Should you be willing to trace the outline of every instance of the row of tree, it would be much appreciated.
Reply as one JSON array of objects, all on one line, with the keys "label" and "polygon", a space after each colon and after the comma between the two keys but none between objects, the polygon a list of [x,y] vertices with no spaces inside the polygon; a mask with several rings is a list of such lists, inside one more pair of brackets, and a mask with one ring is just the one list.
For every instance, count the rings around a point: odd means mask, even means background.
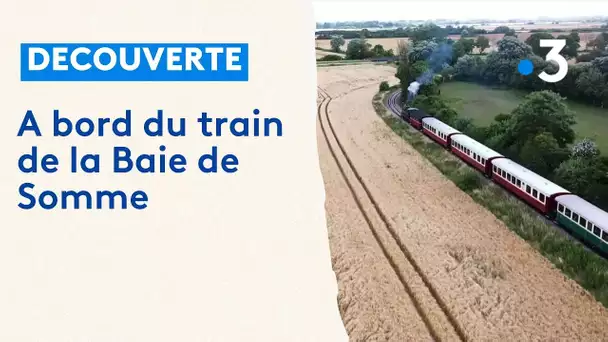
[{"label": "row of tree", "polygon": [[364,29],[360,30],[342,30],[320,31],[316,32],[317,39],[331,39],[335,36],[341,36],[346,39],[363,38],[410,38],[413,40],[424,40],[431,36],[444,38],[450,35],[460,35],[464,37],[470,37],[483,34],[500,33],[516,36],[516,31],[506,26],[500,26],[490,31],[483,29],[476,28],[473,26],[455,26],[449,25],[445,27],[441,27],[435,24],[425,24],[418,26],[410,26],[402,28],[373,30]]},{"label": "row of tree", "polygon": [[[537,77],[523,76],[517,72],[517,65],[521,59],[526,58],[533,60],[536,75],[543,70],[553,74],[557,68],[533,52],[544,53],[536,47],[535,38],[529,41],[532,46],[513,37],[507,36],[498,42],[498,49],[483,57],[465,54],[437,68],[432,60],[446,43],[434,37],[409,44],[400,43],[398,52],[399,62],[396,76],[401,80],[402,93],[406,94],[408,85],[429,71],[438,73],[428,84],[424,84],[412,105],[422,108],[480,142],[551,180],[608,211],[608,158],[603,156],[593,141],[585,139],[575,143],[575,116],[568,108],[561,93],[575,94],[582,99],[608,99],[608,57],[599,57],[581,66],[571,66],[567,78],[555,84],[547,84]],[[475,125],[471,119],[463,118],[446,102],[439,95],[439,84],[453,79],[478,82],[530,90],[529,94],[521,104],[511,112],[498,115],[490,126],[483,127]],[[575,35],[570,38],[576,41]]]},{"label": "row of tree", "polygon": [[[349,41],[346,51],[346,59],[364,59],[378,57],[394,57],[395,55],[393,49],[385,50],[383,46],[379,44],[373,46],[368,43],[367,39],[360,37]],[[331,50],[338,53],[342,52],[342,48],[345,44],[344,38],[340,36],[334,36],[330,42]]]},{"label": "row of tree", "polygon": [[[367,42],[367,39],[361,37],[350,40],[346,50],[346,59],[363,59],[377,57],[391,57],[395,56],[393,49],[385,50],[383,46],[379,44],[373,46]],[[451,41],[452,47],[449,49],[454,52],[452,57],[455,62],[460,57],[472,53],[474,48],[478,48],[481,54],[491,45],[488,38],[484,36],[478,36],[476,40],[463,38],[455,42]],[[342,47],[346,44],[344,38],[340,36],[334,36],[330,42],[331,51],[339,53],[343,52]],[[431,41],[421,41],[415,45],[416,53],[424,53],[432,50],[432,46],[427,46],[427,44],[437,44]]]},{"label": "row of tree", "polygon": [[[530,45],[510,37],[506,37],[497,43],[498,51],[492,51],[485,59],[478,56],[466,55],[459,58],[452,68],[444,73],[451,73],[457,80],[471,81],[486,84],[503,86],[531,91],[550,90],[566,97],[603,107],[608,104],[608,56],[605,51],[597,50],[597,56],[589,62],[584,62],[570,65],[567,75],[562,81],[555,83],[549,83],[542,81],[538,76],[542,71],[552,74],[556,73],[558,68],[554,62],[548,62],[542,56],[546,56],[546,51],[539,47],[538,41],[532,36],[528,39]],[[534,66],[534,76],[523,76],[517,70],[517,65],[523,59],[530,59]],[[562,54],[566,56],[574,54],[567,45]],[[570,41],[577,42],[573,36]]]},{"label": "row of tree", "polygon": [[[441,27],[435,24],[423,24],[425,25],[403,27],[392,29],[369,30],[364,28],[361,30],[342,30],[316,31],[317,39],[330,39],[334,36],[341,36],[347,39],[352,39],[361,37],[366,38],[410,38],[413,40],[425,40],[431,37],[440,38],[444,38],[450,35],[460,35],[463,37],[472,37],[485,34],[503,34],[506,36],[517,36],[516,30],[507,26],[499,26],[491,30],[480,29],[473,26],[455,26],[449,25],[445,27]],[[589,28],[573,29],[572,32],[582,33],[583,32],[594,32],[599,31],[604,32],[608,31],[608,25],[604,25],[599,28]],[[532,30],[533,33],[545,33],[550,30],[538,30]],[[563,30],[553,29],[550,32],[563,32]]]}]

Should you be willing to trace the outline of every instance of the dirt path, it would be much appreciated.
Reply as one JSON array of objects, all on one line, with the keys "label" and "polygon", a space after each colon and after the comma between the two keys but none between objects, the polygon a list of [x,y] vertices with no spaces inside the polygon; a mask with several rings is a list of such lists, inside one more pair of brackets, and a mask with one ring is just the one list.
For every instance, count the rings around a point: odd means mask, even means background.
[{"label": "dirt path", "polygon": [[[371,102],[380,82],[386,79],[394,83],[395,68],[367,65],[318,68],[318,84],[333,98],[327,109],[338,138],[370,193],[413,258],[470,340],[509,341],[542,340],[603,341],[608,327],[608,312],[577,284],[567,279],[547,261],[488,212],[460,190],[404,141],[393,133],[375,113]],[[458,336],[429,290],[420,279],[395,242],[385,230],[377,241],[371,232],[373,227],[382,232],[383,224],[369,202],[365,204],[365,192],[360,184],[353,190],[371,219],[371,227],[366,223],[344,181],[318,127],[318,139],[322,170],[326,185],[328,221],[334,266],[340,286],[340,306],[352,341],[379,340],[386,341],[429,340],[432,336],[414,305],[418,303],[440,340],[458,340]],[[399,280],[399,274],[411,285],[413,295],[409,295]],[[388,329],[391,334],[375,334],[370,340],[365,334]],[[357,178],[347,173],[347,180]],[[342,156],[340,164],[348,165]],[[383,254],[382,243],[388,252]]]}]

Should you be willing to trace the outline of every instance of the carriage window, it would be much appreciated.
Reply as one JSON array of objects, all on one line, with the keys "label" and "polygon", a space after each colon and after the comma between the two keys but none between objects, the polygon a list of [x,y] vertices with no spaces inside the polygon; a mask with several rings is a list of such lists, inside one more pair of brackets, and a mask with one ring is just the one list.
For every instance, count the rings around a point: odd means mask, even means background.
[{"label": "carriage window", "polygon": [[539,194],[539,200],[543,203],[545,203],[545,198],[544,194],[540,193]]},{"label": "carriage window", "polygon": [[510,183],[511,181],[511,175],[509,174],[507,174],[507,179]]},{"label": "carriage window", "polygon": [[502,177],[505,178],[506,178],[506,173],[503,169],[502,171]]},{"label": "carriage window", "polygon": [[592,231],[593,227],[593,224],[592,223],[588,221],[587,224],[587,230]]},{"label": "carriage window", "polygon": [[565,210],[565,214],[564,212],[565,216],[567,216],[569,219],[571,216],[571,212],[567,207]]},{"label": "carriage window", "polygon": [[533,189],[532,194],[532,196],[536,198],[538,194],[537,190],[535,189]]},{"label": "carriage window", "polygon": [[485,160],[483,157],[481,160],[481,163],[485,165]]},{"label": "carriage window", "polygon": [[563,213],[564,209],[563,205],[559,204],[558,205],[558,211],[562,213]]},{"label": "carriage window", "polygon": [[573,221],[577,223],[578,223],[579,217],[579,215],[575,213],[573,213],[572,218]]},{"label": "carriage window", "polygon": [[579,222],[582,227],[585,227],[587,223],[586,219],[585,219],[582,217],[580,217],[580,221]]},{"label": "carriage window", "polygon": [[521,182],[518,178],[516,181],[517,182],[517,186],[520,187],[521,187]]},{"label": "carriage window", "polygon": [[603,231],[602,234],[602,239],[606,242],[608,242],[608,233],[605,231]]},{"label": "carriage window", "polygon": [[496,166],[493,166],[493,170],[495,173],[497,169]]},{"label": "carriage window", "polygon": [[531,194],[532,191],[530,186],[528,184],[526,187],[526,192],[529,194]]},{"label": "carriage window", "polygon": [[594,228],[593,233],[599,237],[601,232],[601,229],[600,231],[599,227],[594,226]]}]

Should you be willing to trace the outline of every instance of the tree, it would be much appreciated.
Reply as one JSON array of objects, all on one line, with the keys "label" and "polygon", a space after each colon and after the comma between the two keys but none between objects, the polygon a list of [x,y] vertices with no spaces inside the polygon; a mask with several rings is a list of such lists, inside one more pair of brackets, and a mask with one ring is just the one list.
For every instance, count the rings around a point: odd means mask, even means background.
[{"label": "tree", "polygon": [[377,56],[383,56],[385,55],[385,51],[382,45],[378,44],[374,46],[371,51]]},{"label": "tree", "polygon": [[554,39],[553,35],[547,32],[539,32],[531,34],[526,40],[525,43],[531,46],[533,52],[537,55],[543,57],[547,55],[551,48],[547,47],[540,47],[540,40],[549,39]]},{"label": "tree", "polygon": [[429,40],[424,40],[426,41],[421,41],[414,43],[412,47],[409,51],[409,60],[413,63],[417,61],[422,61],[427,60],[438,46],[438,44],[434,42]]},{"label": "tree", "polygon": [[461,38],[452,45],[452,61],[455,62],[461,57],[465,55],[467,55],[471,53],[475,45],[475,42],[471,39]]},{"label": "tree", "polygon": [[365,39],[358,38],[360,39],[354,39],[349,42],[347,46],[346,55],[346,59],[363,59],[368,58],[372,56],[372,52],[370,50],[370,46]]},{"label": "tree", "polygon": [[533,63],[533,74],[526,76],[516,73],[517,77],[511,85],[515,87],[525,89],[531,91],[535,91],[544,90],[553,86],[553,85],[543,81],[538,75],[544,71],[549,74],[554,74],[558,71],[558,66],[553,62],[548,62],[543,58],[537,55],[533,55],[528,58]]},{"label": "tree", "polygon": [[342,57],[338,55],[329,54],[317,59],[320,61],[334,61],[343,60],[343,58]]},{"label": "tree", "polygon": [[533,170],[540,175],[548,178],[556,168],[569,157],[569,151],[565,148],[559,146],[555,138],[549,132],[542,132],[526,142],[522,147],[519,157],[522,164]]},{"label": "tree", "polygon": [[[402,92],[402,94],[407,94],[407,88],[411,82],[416,78],[413,77],[409,58],[409,46],[405,41],[401,40],[398,43],[398,63],[397,71],[395,77],[399,79]],[[405,96],[402,96],[400,100],[405,101]]]},{"label": "tree", "polygon": [[502,146],[509,147],[513,146],[515,151],[519,152],[525,143],[542,133],[549,133],[555,140],[558,147],[563,148],[574,141],[575,135],[572,126],[576,123],[573,115],[565,104],[564,99],[557,94],[551,91],[545,90],[531,93],[525,97],[524,101],[513,110],[509,118]]},{"label": "tree", "polygon": [[[425,94],[421,90],[421,94],[416,97],[412,105],[418,108],[425,110],[426,112],[434,114],[436,118],[447,124],[453,124],[456,120],[458,115],[457,112],[448,105],[441,98],[435,94]],[[434,88],[434,85],[431,86],[426,88]],[[429,91],[430,93],[434,91]]]},{"label": "tree", "polygon": [[608,209],[608,163],[601,157],[595,156],[593,157],[574,157],[561,164],[556,170],[554,180],[563,187],[574,193],[575,193],[592,203],[606,210]]},{"label": "tree", "polygon": [[592,50],[592,51],[577,56],[576,61],[577,59],[577,63],[590,62],[599,57],[605,56],[607,52],[603,51],[596,50]]},{"label": "tree", "polygon": [[592,66],[596,67],[602,74],[607,75],[608,73],[608,57],[598,57],[591,62]]},{"label": "tree", "polygon": [[581,90],[577,85],[577,81],[580,75],[584,72],[590,67],[591,67],[590,63],[578,63],[570,66],[568,72],[563,80],[554,84],[553,85],[554,89],[559,93],[566,96],[570,99],[575,99],[583,97]]},{"label": "tree", "polygon": [[566,59],[575,58],[578,56],[578,50],[580,47],[580,37],[578,32],[572,32],[568,35],[560,35],[556,38],[566,40],[566,45],[561,53]]},{"label": "tree", "polygon": [[390,86],[387,81],[382,81],[380,84],[379,89],[381,92],[386,91],[390,89]]},{"label": "tree", "polygon": [[528,58],[532,53],[532,48],[525,43],[514,37],[505,37],[497,42],[497,51],[494,51],[488,54],[486,60],[486,67],[484,73],[484,79],[489,82],[503,84],[513,85],[520,76],[517,72],[517,66],[520,60]]},{"label": "tree", "polygon": [[603,32],[599,34],[598,34],[593,40],[586,45],[589,47],[591,47],[597,50],[601,51],[605,51],[607,46],[608,46],[608,34],[607,32]]},{"label": "tree", "polygon": [[485,50],[486,49],[490,47],[490,43],[488,38],[485,36],[482,35],[478,36],[476,42],[475,40],[475,45],[479,50],[482,55]]},{"label": "tree", "polygon": [[491,32],[494,33],[501,33],[505,34],[505,36],[509,33],[513,33],[514,36],[515,31],[511,28],[507,26],[498,26]]},{"label": "tree", "polygon": [[341,48],[345,43],[345,41],[343,37],[341,36],[334,36],[331,40],[330,42],[331,48],[334,52],[341,52]]},{"label": "tree", "polygon": [[440,41],[444,40],[447,36],[447,31],[443,28],[442,28],[435,24],[431,23],[432,24],[427,24],[421,25],[414,29],[410,37],[414,43],[421,41],[430,40]]},{"label": "tree", "polygon": [[608,102],[608,86],[606,83],[606,77],[596,65],[589,65],[579,76],[576,80],[576,85],[579,91],[595,104],[600,103],[602,106]]},{"label": "tree", "polygon": [[480,77],[484,67],[484,63],[483,59],[479,56],[466,55],[458,59],[458,60],[454,66],[454,78],[461,80],[474,80]]},{"label": "tree", "polygon": [[584,138],[584,139],[578,142],[572,146],[572,158],[584,158],[589,159],[601,156],[600,155],[600,152],[595,142],[588,138]]}]

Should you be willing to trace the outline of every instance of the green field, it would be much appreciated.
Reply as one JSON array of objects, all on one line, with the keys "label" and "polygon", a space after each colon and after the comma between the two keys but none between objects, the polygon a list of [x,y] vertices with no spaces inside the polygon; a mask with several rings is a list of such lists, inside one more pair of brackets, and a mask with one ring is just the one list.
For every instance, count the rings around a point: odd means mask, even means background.
[{"label": "green field", "polygon": [[[489,125],[495,116],[501,113],[508,114],[521,102],[526,93],[522,91],[513,90],[495,89],[472,83],[460,82],[449,82],[441,85],[441,96],[450,103],[453,108],[463,117],[472,118],[479,125]],[[595,140],[603,154],[608,154],[608,110],[572,101],[567,101],[567,105],[575,114],[577,123],[574,129],[578,138],[588,137]]]}]

